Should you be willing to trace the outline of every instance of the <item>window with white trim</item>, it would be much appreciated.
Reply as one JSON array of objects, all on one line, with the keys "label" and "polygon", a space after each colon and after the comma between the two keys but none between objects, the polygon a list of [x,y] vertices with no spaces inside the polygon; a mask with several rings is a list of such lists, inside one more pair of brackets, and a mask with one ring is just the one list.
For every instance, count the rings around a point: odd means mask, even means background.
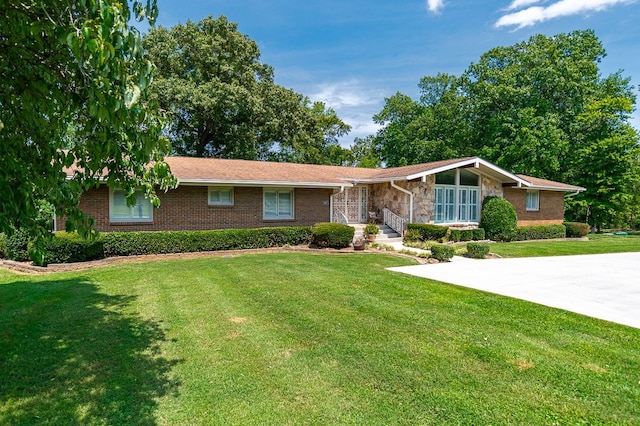
[{"label": "window with white trim", "polygon": [[208,192],[208,204],[214,206],[234,206],[234,192],[233,187],[209,187]]},{"label": "window with white trim", "polygon": [[436,174],[434,223],[465,223],[478,222],[479,210],[480,183],[478,175],[470,171],[462,169],[455,169]]},{"label": "window with white trim", "polygon": [[110,201],[109,205],[111,222],[152,222],[153,218],[153,207],[150,199],[146,197],[143,191],[136,191],[135,193],[136,203],[131,206],[127,205],[126,195],[125,191],[118,189],[110,189]]},{"label": "window with white trim", "polygon": [[294,190],[282,188],[280,189],[265,189],[263,193],[263,218],[266,220],[294,219]]},{"label": "window with white trim", "polygon": [[539,191],[537,190],[527,190],[526,195],[526,211],[539,211]]}]

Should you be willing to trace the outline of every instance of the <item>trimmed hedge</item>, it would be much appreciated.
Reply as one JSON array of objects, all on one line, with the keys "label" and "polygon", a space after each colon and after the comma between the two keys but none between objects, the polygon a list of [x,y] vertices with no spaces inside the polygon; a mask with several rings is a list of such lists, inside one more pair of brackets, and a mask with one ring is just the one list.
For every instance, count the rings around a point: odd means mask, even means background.
[{"label": "trimmed hedge", "polygon": [[477,229],[473,229],[473,240],[478,241],[484,240],[485,238],[485,230],[482,228],[475,228]]},{"label": "trimmed hedge", "polygon": [[431,257],[439,261],[443,262],[448,261],[452,258],[455,253],[455,249],[453,246],[445,245],[435,245],[430,248],[431,253]]},{"label": "trimmed hedge", "polygon": [[104,234],[102,239],[105,257],[153,254],[180,253],[195,252],[276,247],[287,245],[296,245],[308,243],[310,238],[310,227],[275,227],[273,228],[239,229],[232,229],[201,231],[161,231],[139,232],[117,232]]},{"label": "trimmed hedge", "polygon": [[484,259],[487,254],[489,253],[490,249],[489,244],[485,243],[467,243],[467,256],[471,258],[480,259]]},{"label": "trimmed hedge", "polygon": [[565,226],[560,224],[556,224],[552,225],[526,226],[516,228],[516,234],[513,238],[514,241],[536,240],[543,239],[565,238],[566,233]]},{"label": "trimmed hedge", "polygon": [[448,236],[449,228],[445,226],[429,224],[413,223],[409,223],[407,226],[407,230],[414,230],[420,233],[422,241],[437,241],[445,239]]},{"label": "trimmed hedge", "polygon": [[310,227],[275,227],[271,228],[243,229],[234,229],[199,231],[164,231],[118,232],[101,234],[95,241],[85,241],[75,233],[71,234],[63,232],[56,233],[47,246],[47,252],[45,258],[45,264],[52,263],[60,263],[79,262],[100,259],[105,257],[176,253],[278,247],[289,245],[309,244],[311,236]]},{"label": "trimmed hedge", "polygon": [[[457,242],[464,241],[462,242],[470,241],[474,240],[474,234],[475,229],[457,230],[459,229],[450,229],[449,241]],[[484,229],[483,234],[484,236]]]},{"label": "trimmed hedge", "polygon": [[352,227],[344,224],[336,223],[327,223],[324,222],[315,224],[311,228],[311,244],[323,248],[347,248],[352,242],[354,237],[355,229]]},{"label": "trimmed hedge", "polygon": [[589,233],[590,229],[589,225],[585,223],[573,222],[563,222],[566,229],[566,238],[580,238],[585,236]]},{"label": "trimmed hedge", "polygon": [[11,235],[6,238],[6,255],[8,259],[18,261],[26,261],[30,260],[28,248],[30,237],[28,231],[24,229],[17,229]]},{"label": "trimmed hedge", "polygon": [[504,198],[493,196],[489,196],[483,201],[481,214],[480,227],[484,229],[488,239],[499,241],[510,241],[516,235],[517,223],[517,217],[515,209],[511,203]]},{"label": "trimmed hedge", "polygon": [[102,239],[99,237],[92,241],[85,240],[76,233],[57,232],[47,245],[44,260],[44,264],[55,263],[66,263],[81,262],[105,258],[103,243]]},{"label": "trimmed hedge", "polygon": [[0,259],[2,259],[6,258],[6,236],[4,233],[0,233]]}]

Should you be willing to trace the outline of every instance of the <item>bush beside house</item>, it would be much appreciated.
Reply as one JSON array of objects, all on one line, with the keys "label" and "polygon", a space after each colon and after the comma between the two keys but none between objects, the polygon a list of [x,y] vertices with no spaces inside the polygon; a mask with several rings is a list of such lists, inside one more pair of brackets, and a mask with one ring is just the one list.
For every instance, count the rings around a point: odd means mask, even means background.
[{"label": "bush beside house", "polygon": [[455,247],[448,245],[433,245],[430,250],[431,250],[431,257],[439,261],[443,262],[447,262],[454,256],[455,252]]},{"label": "bush beside house", "polygon": [[471,258],[478,259],[483,259],[489,253],[490,249],[489,244],[485,243],[472,243],[467,243],[467,256]]},{"label": "bush beside house", "polygon": [[517,227],[517,217],[515,208],[510,202],[503,198],[495,196],[488,196],[483,201],[481,213],[480,228],[484,228],[487,239],[498,241],[510,241],[516,235]]},{"label": "bush beside house", "polygon": [[590,229],[589,225],[585,223],[573,222],[563,222],[566,229],[566,238],[580,238],[585,236],[589,233]]},{"label": "bush beside house", "polygon": [[350,226],[338,223],[322,223],[317,223],[311,227],[311,244],[318,247],[325,248],[335,248],[339,249],[348,247],[352,243],[356,229]]},{"label": "bush beside house", "polygon": [[566,232],[565,226],[560,224],[554,224],[550,225],[526,226],[517,227],[515,235],[512,240],[517,241],[533,240],[548,239],[565,238]]}]

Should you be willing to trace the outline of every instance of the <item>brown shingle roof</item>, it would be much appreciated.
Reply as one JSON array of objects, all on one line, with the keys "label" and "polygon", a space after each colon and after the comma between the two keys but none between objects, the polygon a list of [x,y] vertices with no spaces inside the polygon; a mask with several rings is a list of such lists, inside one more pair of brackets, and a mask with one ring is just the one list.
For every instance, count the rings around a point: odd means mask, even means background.
[{"label": "brown shingle roof", "polygon": [[517,176],[528,182],[532,184],[532,187],[536,188],[545,189],[543,188],[550,189],[569,191],[584,191],[586,188],[545,179],[538,178],[520,174],[517,175]]}]

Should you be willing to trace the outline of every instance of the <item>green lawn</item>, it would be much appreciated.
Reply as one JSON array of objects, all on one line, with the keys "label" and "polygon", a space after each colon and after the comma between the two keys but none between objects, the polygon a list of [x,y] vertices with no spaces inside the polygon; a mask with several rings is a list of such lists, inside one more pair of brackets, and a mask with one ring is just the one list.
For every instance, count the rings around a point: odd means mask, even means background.
[{"label": "green lawn", "polygon": [[286,252],[115,265],[90,271],[27,277],[0,270],[0,424],[228,424],[232,425],[335,424],[640,424],[640,331],[529,303],[387,271],[383,268],[411,264],[412,260],[383,254],[336,255]]},{"label": "green lawn", "polygon": [[490,251],[504,257],[526,257],[549,256],[591,254],[615,253],[624,252],[640,252],[640,236],[635,235],[621,236],[599,235],[589,235],[589,241],[575,240],[551,241],[521,242],[499,243],[491,244]]}]

